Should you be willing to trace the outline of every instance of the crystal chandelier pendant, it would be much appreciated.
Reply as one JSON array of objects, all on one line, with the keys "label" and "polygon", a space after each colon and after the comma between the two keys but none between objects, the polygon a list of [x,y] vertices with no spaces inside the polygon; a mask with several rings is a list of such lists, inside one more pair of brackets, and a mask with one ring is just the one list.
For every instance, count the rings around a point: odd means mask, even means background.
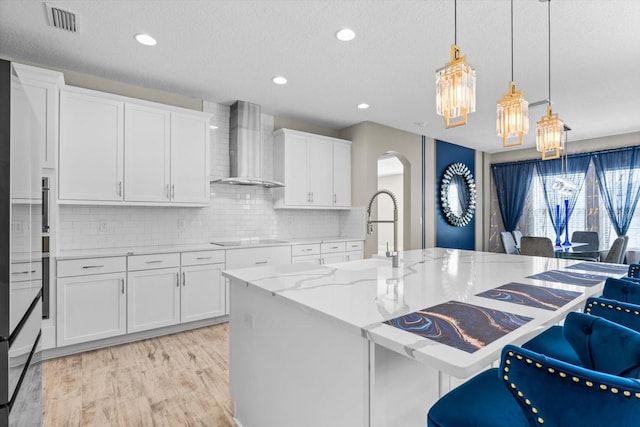
[{"label": "crystal chandelier pendant", "polygon": [[542,153],[542,160],[555,159],[560,157],[560,153],[564,148],[564,124],[559,118],[557,114],[553,114],[551,106],[547,105],[547,114],[538,121],[536,127],[536,150]]},{"label": "crystal chandelier pendant", "polygon": [[[436,88],[437,114],[445,117],[445,127],[449,128],[463,125],[467,123],[467,113],[475,112],[476,106],[476,82],[475,69],[467,63],[464,56],[461,56],[459,48],[455,44],[451,46],[451,55],[450,62],[443,68],[436,71]],[[455,121],[452,119],[460,119]]]},{"label": "crystal chandelier pendant", "polygon": [[528,133],[529,129],[528,107],[528,103],[523,97],[522,90],[516,90],[516,86],[514,82],[510,82],[509,88],[509,92],[504,95],[502,99],[497,102],[497,114],[496,127],[498,136],[502,137],[504,147],[510,147],[522,144],[524,135]]}]

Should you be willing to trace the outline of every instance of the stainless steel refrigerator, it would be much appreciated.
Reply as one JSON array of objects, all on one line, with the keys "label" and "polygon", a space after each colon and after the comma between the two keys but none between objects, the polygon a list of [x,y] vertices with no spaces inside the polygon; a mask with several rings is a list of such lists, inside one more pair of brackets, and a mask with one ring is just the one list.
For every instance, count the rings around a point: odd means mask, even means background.
[{"label": "stainless steel refrigerator", "polygon": [[10,62],[0,59],[0,427],[42,426],[42,387],[40,353],[40,342],[42,311],[42,255],[41,251],[42,219],[41,167],[40,148],[36,142],[43,131],[44,124],[31,107],[29,88],[21,84],[19,76]]}]

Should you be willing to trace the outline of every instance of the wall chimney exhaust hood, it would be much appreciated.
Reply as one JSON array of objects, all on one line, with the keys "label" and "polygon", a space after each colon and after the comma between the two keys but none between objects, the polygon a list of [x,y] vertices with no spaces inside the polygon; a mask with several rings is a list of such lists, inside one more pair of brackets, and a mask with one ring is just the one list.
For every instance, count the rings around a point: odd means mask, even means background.
[{"label": "wall chimney exhaust hood", "polygon": [[230,167],[230,177],[212,181],[212,183],[263,186],[268,188],[283,187],[283,183],[263,178],[262,172],[262,154],[261,109],[259,105],[243,101],[237,101],[231,106],[230,117],[230,132],[229,145]]}]

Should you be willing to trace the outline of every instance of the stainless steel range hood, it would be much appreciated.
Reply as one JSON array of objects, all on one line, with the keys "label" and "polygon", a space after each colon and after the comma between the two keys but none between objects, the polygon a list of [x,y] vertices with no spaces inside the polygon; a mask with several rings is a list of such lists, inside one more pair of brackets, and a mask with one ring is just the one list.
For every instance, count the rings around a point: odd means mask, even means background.
[{"label": "stainless steel range hood", "polygon": [[237,101],[231,106],[230,119],[230,135],[229,144],[230,166],[230,177],[213,181],[213,183],[220,183],[240,185],[253,185],[271,188],[285,186],[282,183],[264,178],[262,174],[262,160],[261,109],[259,105],[243,101]]}]

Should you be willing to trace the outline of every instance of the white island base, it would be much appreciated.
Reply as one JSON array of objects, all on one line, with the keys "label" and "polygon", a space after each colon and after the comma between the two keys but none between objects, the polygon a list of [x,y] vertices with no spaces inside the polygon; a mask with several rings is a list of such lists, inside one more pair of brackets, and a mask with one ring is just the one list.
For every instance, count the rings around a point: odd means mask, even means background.
[{"label": "white island base", "polygon": [[[230,394],[235,403],[235,419],[240,427],[316,427],[425,426],[427,409],[438,399],[438,371],[419,362],[376,345],[361,336],[361,331],[347,326],[303,306],[294,304],[267,291],[250,286],[233,278],[231,283],[230,350]],[[370,405],[369,396],[375,399],[375,403]],[[370,375],[370,369],[375,369],[375,375]]]}]

